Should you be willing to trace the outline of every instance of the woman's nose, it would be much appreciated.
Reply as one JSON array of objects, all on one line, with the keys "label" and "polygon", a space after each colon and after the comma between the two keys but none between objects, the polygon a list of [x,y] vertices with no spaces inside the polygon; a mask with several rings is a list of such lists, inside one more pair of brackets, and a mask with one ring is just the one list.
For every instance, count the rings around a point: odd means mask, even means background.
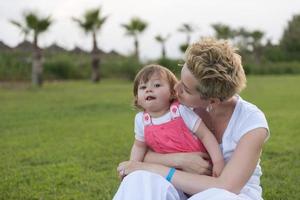
[{"label": "woman's nose", "polygon": [[174,89],[176,92],[178,94],[182,93],[181,84],[179,81],[176,85],[175,83]]}]

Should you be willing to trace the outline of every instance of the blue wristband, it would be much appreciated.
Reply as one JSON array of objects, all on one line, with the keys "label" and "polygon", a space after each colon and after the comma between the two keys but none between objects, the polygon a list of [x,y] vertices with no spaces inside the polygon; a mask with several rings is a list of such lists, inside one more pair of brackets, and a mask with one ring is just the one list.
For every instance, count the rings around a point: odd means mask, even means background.
[{"label": "blue wristband", "polygon": [[167,176],[166,175],[166,180],[170,182],[171,182],[173,176],[176,170],[175,168],[170,168],[170,169]]}]

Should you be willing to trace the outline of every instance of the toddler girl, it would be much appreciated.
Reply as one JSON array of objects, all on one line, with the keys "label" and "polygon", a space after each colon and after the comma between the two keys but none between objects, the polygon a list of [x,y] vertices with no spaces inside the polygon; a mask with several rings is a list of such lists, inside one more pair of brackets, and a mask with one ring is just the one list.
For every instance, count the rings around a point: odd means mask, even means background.
[{"label": "toddler girl", "polygon": [[224,166],[224,160],[218,142],[212,133],[193,110],[179,103],[176,99],[176,94],[174,88],[175,84],[178,82],[174,74],[168,69],[158,65],[149,65],[142,68],[135,77],[133,90],[134,94],[134,105],[142,111],[135,115],[135,140],[131,151],[130,160],[139,161],[143,161],[147,148],[159,153],[192,152],[207,152],[211,159],[213,165],[212,176],[219,176]]}]

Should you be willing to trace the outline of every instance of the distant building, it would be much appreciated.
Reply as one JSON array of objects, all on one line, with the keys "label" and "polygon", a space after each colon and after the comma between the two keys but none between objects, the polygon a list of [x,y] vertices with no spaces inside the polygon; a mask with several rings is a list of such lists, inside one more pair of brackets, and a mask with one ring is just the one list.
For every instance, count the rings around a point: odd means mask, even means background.
[{"label": "distant building", "polygon": [[1,41],[0,42],[0,51],[7,51],[11,50],[11,48]]},{"label": "distant building", "polygon": [[74,49],[73,48],[70,52],[78,54],[82,54],[89,53],[77,46],[75,46]]},{"label": "distant building", "polygon": [[[14,52],[18,51],[28,52],[32,52],[33,48],[33,44],[30,42],[26,40],[17,45],[17,46],[10,48],[12,47],[7,46],[4,42],[0,41],[0,52],[3,51],[10,51]],[[90,51],[83,50],[83,49],[77,46],[75,46],[75,48],[71,50],[68,50],[54,43],[54,44],[51,45],[45,48],[44,49],[45,52],[48,52],[52,54],[58,52],[62,53],[65,52],[73,53],[78,54],[90,54]],[[123,56],[114,50],[109,51],[111,52],[104,52],[103,50],[99,49],[99,53],[104,56]]]},{"label": "distant building", "polygon": [[17,46],[13,48],[13,50],[28,51],[32,51],[33,47],[33,44],[30,42],[26,40],[27,41],[24,41],[18,44]]},{"label": "distant building", "polygon": [[46,51],[51,52],[63,52],[68,51],[62,47],[61,47],[55,43],[45,48]]}]

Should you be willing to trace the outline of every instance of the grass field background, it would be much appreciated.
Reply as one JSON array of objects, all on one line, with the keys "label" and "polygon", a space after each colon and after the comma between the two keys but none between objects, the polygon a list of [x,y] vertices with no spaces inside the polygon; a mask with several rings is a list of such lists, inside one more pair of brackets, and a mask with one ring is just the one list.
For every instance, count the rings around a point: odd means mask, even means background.
[{"label": "grass field background", "polygon": [[[98,85],[83,81],[69,82],[56,82],[46,83],[42,89],[32,88],[25,84],[0,84],[0,200],[10,200],[79,199],[87,200],[96,199],[111,199],[119,184],[116,171],[116,167],[119,162],[127,159],[133,139],[133,120],[135,113],[131,106],[132,98],[132,83],[118,80],[105,80]],[[265,145],[261,162],[263,169],[262,182],[265,200],[272,199],[299,199],[300,193],[300,102],[300,94],[299,90],[300,76],[253,76],[248,78],[248,88],[240,95],[245,99],[255,104],[264,111],[267,117],[271,131],[271,138]]]}]

